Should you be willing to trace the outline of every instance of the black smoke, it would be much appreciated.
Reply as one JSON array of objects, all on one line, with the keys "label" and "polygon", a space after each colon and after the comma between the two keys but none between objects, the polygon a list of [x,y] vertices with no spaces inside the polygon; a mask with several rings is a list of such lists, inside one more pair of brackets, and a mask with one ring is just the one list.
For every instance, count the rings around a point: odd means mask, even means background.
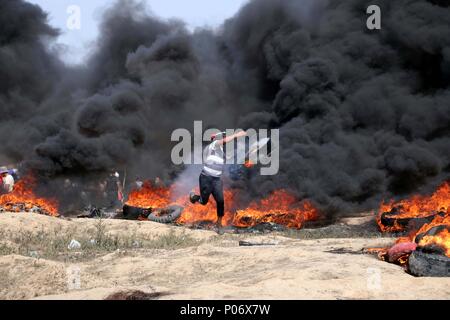
[{"label": "black smoke", "polygon": [[[272,178],[253,175],[236,184],[250,195],[262,195],[281,187],[293,190],[299,197],[312,199],[330,215],[374,208],[381,199],[430,190],[450,176],[450,17],[447,1],[377,0],[252,0],[217,30],[205,28],[189,31],[182,21],[161,19],[147,12],[145,3],[135,1],[119,1],[104,13],[96,46],[83,66],[69,67],[60,61],[56,40],[59,32],[48,25],[46,14],[38,7],[21,0],[3,0],[0,4],[0,133],[3,138],[0,158],[2,162],[20,163],[42,176],[54,179],[70,176],[89,178],[111,170],[128,170],[129,176],[160,177],[167,182],[173,181],[183,169],[170,164],[170,133],[177,128],[192,128],[194,120],[203,120],[205,126],[221,128],[281,128],[280,173]],[[382,12],[382,30],[366,29],[366,8],[372,4],[380,5]]]}]

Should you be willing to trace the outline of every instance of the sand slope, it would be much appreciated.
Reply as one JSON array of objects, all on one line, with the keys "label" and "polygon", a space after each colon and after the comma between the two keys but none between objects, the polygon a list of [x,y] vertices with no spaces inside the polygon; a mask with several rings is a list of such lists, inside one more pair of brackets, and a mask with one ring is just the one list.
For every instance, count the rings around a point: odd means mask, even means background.
[{"label": "sand slope", "polygon": [[[213,232],[192,230],[146,222],[107,221],[108,231],[114,233],[138,232],[146,235],[159,234],[172,230],[189,233],[193,237],[204,241],[198,246],[174,250],[140,249],[114,252],[83,262],[75,264],[15,255],[0,256],[0,299],[101,299],[118,290],[129,289],[140,289],[148,292],[159,291],[168,292],[164,299],[450,299],[450,278],[414,278],[403,271],[400,267],[383,262],[370,255],[354,254],[339,254],[324,252],[333,249],[342,248],[353,250],[391,243],[393,239],[339,239],[295,240],[274,235],[258,236],[227,235],[220,238]],[[92,220],[74,220],[70,221],[30,214],[2,214],[0,216],[0,229],[12,231],[48,229],[75,226],[80,229],[89,228],[96,222]],[[81,290],[68,290],[68,268],[75,267],[80,269]],[[277,246],[239,247],[237,241],[247,238],[254,242],[263,241],[276,241]]]}]

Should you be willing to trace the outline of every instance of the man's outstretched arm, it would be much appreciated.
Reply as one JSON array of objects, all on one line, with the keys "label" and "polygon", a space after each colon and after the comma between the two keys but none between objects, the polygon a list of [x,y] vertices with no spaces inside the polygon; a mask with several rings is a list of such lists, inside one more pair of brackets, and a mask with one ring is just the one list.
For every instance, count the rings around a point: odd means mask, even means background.
[{"label": "man's outstretched arm", "polygon": [[244,137],[248,134],[244,131],[240,131],[230,136],[224,137],[226,138],[217,141],[217,144],[220,146],[222,146],[240,137]]}]

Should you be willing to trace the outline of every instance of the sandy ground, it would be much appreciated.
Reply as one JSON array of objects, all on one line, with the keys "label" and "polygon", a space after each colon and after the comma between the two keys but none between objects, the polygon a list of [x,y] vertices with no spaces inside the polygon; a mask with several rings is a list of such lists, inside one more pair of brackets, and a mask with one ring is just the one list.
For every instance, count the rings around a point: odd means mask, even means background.
[{"label": "sandy ground", "polygon": [[[138,289],[147,292],[166,292],[162,299],[450,299],[450,278],[416,278],[405,273],[401,267],[377,260],[374,256],[362,254],[340,254],[325,252],[334,249],[358,250],[392,243],[393,239],[380,238],[370,239],[333,239],[297,240],[277,235],[227,235],[219,237],[211,231],[190,230],[185,228],[162,225],[149,222],[136,222],[107,220],[107,230],[111,233],[128,233],[132,231],[142,235],[160,235],[172,230],[177,233],[185,233],[203,242],[193,247],[172,250],[152,249],[121,250],[103,255],[83,262],[72,263],[15,255],[0,256],[0,299],[102,299],[114,292],[121,290]],[[0,230],[15,231],[59,230],[63,227],[91,228],[95,220],[65,220],[31,214],[12,214],[0,213]],[[68,274],[78,267],[80,278],[80,289],[68,290]],[[238,240],[248,240],[254,242],[268,242],[276,245],[239,247]],[[355,224],[360,220],[351,220],[344,223]]]}]

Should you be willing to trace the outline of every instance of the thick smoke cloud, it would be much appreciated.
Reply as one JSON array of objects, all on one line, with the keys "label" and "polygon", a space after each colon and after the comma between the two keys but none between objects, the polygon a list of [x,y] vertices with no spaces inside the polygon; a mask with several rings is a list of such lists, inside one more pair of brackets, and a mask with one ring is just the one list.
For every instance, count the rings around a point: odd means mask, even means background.
[{"label": "thick smoke cloud", "polygon": [[[302,196],[312,198],[324,205],[329,213],[357,210],[373,207],[383,196],[402,195],[432,187],[449,176],[450,121],[449,82],[446,53],[450,45],[450,18],[447,8],[424,1],[378,1],[383,13],[383,30],[374,32],[365,29],[365,17],[362,13],[368,5],[368,1],[320,1],[313,4],[307,1],[255,1],[243,9],[234,21],[229,21],[231,42],[236,48],[244,47],[244,66],[251,70],[259,67],[256,79],[261,89],[273,95],[271,111],[275,114],[271,124],[281,128],[281,174],[271,179],[254,177],[254,184],[264,191],[288,185]],[[306,19],[301,14],[295,15],[292,9],[295,5],[302,11],[301,3],[311,10],[316,19]],[[257,14],[268,7],[272,8],[261,15]]]},{"label": "thick smoke cloud", "polygon": [[67,67],[60,61],[52,43],[59,33],[48,25],[45,13],[38,7],[20,0],[3,0],[0,5],[0,109],[0,134],[4,139],[0,157],[1,162],[20,162],[41,175],[54,178],[74,175],[88,179],[113,169],[127,169],[130,175],[161,177],[168,182],[173,181],[183,169],[172,165],[170,159],[170,133],[177,128],[192,128],[194,120],[203,120],[206,126],[221,128],[281,128],[281,167],[278,176],[266,177],[249,174],[246,180],[235,183],[250,196],[261,196],[277,188],[287,188],[296,192],[299,197],[312,199],[330,215],[373,208],[382,198],[430,190],[450,175],[450,20],[448,1],[376,0],[382,11],[382,30],[372,32],[366,28],[366,8],[374,1],[358,0],[252,0],[218,30],[200,29],[190,33],[181,20],[165,21],[148,13],[143,2],[119,1],[104,13],[96,48],[82,67]]},{"label": "thick smoke cloud", "polygon": [[[51,53],[46,42],[58,35],[58,31],[48,26],[45,13],[38,7],[29,5],[19,1],[6,0],[0,3],[0,101],[1,119],[0,134],[2,138],[2,151],[0,157],[2,162],[22,157],[24,152],[31,152],[33,146],[42,136],[46,136],[53,130],[52,123],[44,123],[45,114],[48,110],[48,106],[43,101],[55,90],[54,85],[60,75],[61,65],[55,55]],[[30,125],[27,130],[17,130],[17,125],[24,122]],[[26,126],[19,126],[22,129]]]}]

